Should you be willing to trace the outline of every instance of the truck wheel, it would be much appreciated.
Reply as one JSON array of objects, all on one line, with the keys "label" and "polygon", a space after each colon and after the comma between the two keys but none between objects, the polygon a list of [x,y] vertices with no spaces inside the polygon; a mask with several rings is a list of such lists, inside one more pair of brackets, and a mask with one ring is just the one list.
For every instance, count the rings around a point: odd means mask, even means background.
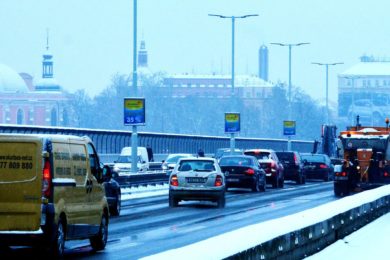
[{"label": "truck wheel", "polygon": [[104,249],[106,245],[108,237],[108,219],[106,215],[107,214],[103,214],[100,225],[99,232],[94,236],[90,238],[90,244],[94,251],[99,251]]},{"label": "truck wheel", "polygon": [[65,225],[64,221],[60,218],[59,222],[58,222],[57,226],[52,243],[49,249],[52,256],[56,258],[62,258],[64,254],[65,243],[66,235],[65,229]]}]

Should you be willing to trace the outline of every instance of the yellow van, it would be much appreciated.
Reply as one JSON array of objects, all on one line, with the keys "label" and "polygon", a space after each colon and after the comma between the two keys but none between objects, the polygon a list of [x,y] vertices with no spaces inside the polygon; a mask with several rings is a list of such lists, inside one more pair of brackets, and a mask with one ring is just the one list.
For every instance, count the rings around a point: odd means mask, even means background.
[{"label": "yellow van", "polygon": [[109,211],[102,180],[102,171],[110,168],[101,169],[98,156],[91,140],[87,137],[59,135],[0,134],[0,245],[28,245],[48,248],[54,256],[63,256],[65,240],[82,239],[89,238],[92,247],[95,251],[104,249],[107,241],[108,231]]}]

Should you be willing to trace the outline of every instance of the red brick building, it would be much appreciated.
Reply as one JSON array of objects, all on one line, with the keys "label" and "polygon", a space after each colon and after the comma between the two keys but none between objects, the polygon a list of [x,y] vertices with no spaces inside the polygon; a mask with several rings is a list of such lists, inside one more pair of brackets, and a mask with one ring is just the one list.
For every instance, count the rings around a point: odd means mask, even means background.
[{"label": "red brick building", "polygon": [[61,86],[57,83],[53,76],[53,65],[52,56],[47,49],[46,53],[43,55],[42,70],[42,78],[35,82],[32,76],[26,73],[18,73],[6,65],[0,64],[0,124],[18,124],[31,125],[54,126],[70,126],[77,125],[73,118],[74,112],[71,105],[73,99],[72,95],[63,90]]}]

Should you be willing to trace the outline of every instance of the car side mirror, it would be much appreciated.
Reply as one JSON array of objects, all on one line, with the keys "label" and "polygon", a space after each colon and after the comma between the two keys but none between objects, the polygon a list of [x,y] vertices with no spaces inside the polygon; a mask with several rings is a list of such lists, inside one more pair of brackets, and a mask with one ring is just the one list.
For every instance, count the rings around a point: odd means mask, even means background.
[{"label": "car side mirror", "polygon": [[106,166],[103,167],[102,172],[102,182],[108,182],[110,181],[112,177],[112,173],[110,167],[106,165]]}]

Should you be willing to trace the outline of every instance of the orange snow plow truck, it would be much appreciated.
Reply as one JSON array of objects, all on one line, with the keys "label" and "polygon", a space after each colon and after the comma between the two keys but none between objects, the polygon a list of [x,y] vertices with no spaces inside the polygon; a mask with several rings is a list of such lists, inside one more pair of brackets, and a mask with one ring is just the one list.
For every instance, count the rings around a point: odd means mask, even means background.
[{"label": "orange snow plow truck", "polygon": [[390,184],[390,137],[389,120],[386,118],[386,127],[368,127],[357,125],[358,126],[348,127],[346,131],[340,132],[339,139],[337,145],[339,153],[344,159],[342,165],[335,165],[334,191],[336,196],[347,196],[350,192],[354,192],[377,187],[386,184]]}]

